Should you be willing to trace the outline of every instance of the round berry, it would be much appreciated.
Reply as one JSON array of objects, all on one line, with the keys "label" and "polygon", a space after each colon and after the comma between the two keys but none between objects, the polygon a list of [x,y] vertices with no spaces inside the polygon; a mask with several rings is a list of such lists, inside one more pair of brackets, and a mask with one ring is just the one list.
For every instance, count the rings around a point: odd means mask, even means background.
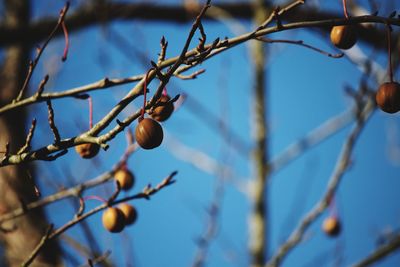
[{"label": "round berry", "polygon": [[135,182],[135,178],[133,174],[133,173],[128,170],[124,169],[121,169],[117,171],[116,172],[114,175],[115,181],[116,179],[119,183],[122,190],[128,190],[132,188]]},{"label": "round berry", "polygon": [[322,230],[329,236],[336,236],[340,233],[341,229],[341,225],[339,220],[337,219],[339,218],[333,217],[332,216],[325,219],[322,226]]},{"label": "round berry", "polygon": [[110,207],[105,210],[102,216],[102,221],[104,228],[113,233],[117,233],[122,231],[124,229],[125,225],[125,217],[122,211],[117,208]]},{"label": "round berry", "polygon": [[341,49],[348,49],[352,47],[357,41],[357,34],[354,26],[350,25],[339,25],[341,26],[336,26],[332,28],[330,35],[331,42],[338,48]]},{"label": "round berry", "polygon": [[157,103],[162,105],[156,107],[151,115],[152,118],[157,121],[162,122],[168,119],[171,115],[174,110],[174,106],[172,102],[168,102],[170,101],[170,97],[167,95],[162,95],[158,101]]},{"label": "round berry", "polygon": [[130,225],[134,223],[137,219],[138,213],[137,215],[137,210],[131,205],[124,203],[118,206],[118,207],[122,212],[124,214],[125,220],[126,225]]},{"label": "round berry", "polygon": [[378,90],[376,94],[376,102],[382,111],[389,113],[395,113],[399,111],[400,111],[400,84],[396,82],[386,82],[381,85]]},{"label": "round berry", "polygon": [[78,154],[83,158],[87,159],[92,158],[98,154],[100,147],[98,144],[90,143],[85,143],[77,146],[75,146],[75,149]]},{"label": "round berry", "polygon": [[161,126],[159,123],[152,119],[147,118],[143,118],[139,123],[136,128],[135,133],[135,137],[137,142],[142,148],[147,149],[152,149],[157,147],[162,143],[163,137],[163,131]]}]

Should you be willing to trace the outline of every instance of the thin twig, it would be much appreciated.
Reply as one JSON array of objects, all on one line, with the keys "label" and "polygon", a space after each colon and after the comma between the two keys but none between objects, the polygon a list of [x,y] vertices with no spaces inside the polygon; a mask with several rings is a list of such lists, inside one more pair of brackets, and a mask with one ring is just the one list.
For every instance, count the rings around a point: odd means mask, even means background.
[{"label": "thin twig", "polygon": [[150,101],[150,105],[154,105],[157,101],[161,95],[163,90],[171,77],[184,61],[192,39],[201,22],[202,17],[204,16],[207,10],[210,6],[211,0],[207,0],[206,4],[204,6],[200,12],[192,26],[185,43],[183,48],[179,56],[170,68],[161,81],[157,90],[153,97]]},{"label": "thin twig", "polygon": [[45,102],[47,103],[48,111],[48,119],[49,125],[51,129],[54,136],[54,144],[56,144],[60,143],[60,139],[61,140],[59,132],[55,124],[54,115],[54,111],[52,107],[50,99]]},{"label": "thin twig", "polygon": [[43,236],[38,244],[27,259],[21,264],[21,267],[26,267],[30,265],[34,260],[40,252],[43,247],[49,239],[50,237],[50,235],[53,229],[53,225],[51,223],[47,229],[45,235]]},{"label": "thin twig", "polygon": [[199,31],[201,35],[201,37],[199,39],[199,43],[197,47],[196,48],[199,53],[201,53],[205,50],[204,46],[206,42],[207,38],[204,28],[201,22],[200,22],[198,26]]},{"label": "thin twig", "polygon": [[205,265],[206,258],[207,252],[211,243],[212,239],[216,237],[218,225],[218,219],[220,212],[223,195],[223,182],[220,177],[215,190],[214,198],[208,209],[208,219],[205,231],[204,232],[197,242],[198,247],[197,250],[192,267],[201,267]]},{"label": "thin twig", "polygon": [[268,25],[276,16],[280,16],[289,11],[295,8],[300,5],[304,4],[305,2],[305,0],[299,0],[292,2],[285,6],[286,7],[280,8],[277,12],[275,11],[271,12],[270,16],[258,27],[256,31],[263,29],[268,26]]},{"label": "thin twig", "polygon": [[187,80],[196,79],[198,75],[202,74],[207,70],[203,69],[199,69],[201,70],[198,70],[188,75],[176,74],[174,74],[174,76],[183,80]]},{"label": "thin twig", "polygon": [[291,144],[282,152],[272,159],[270,164],[271,172],[277,172],[280,170],[290,162],[298,157],[303,151],[307,151],[310,147],[314,146],[322,142],[331,136],[350,124],[354,119],[355,112],[352,108],[327,120],[316,128],[308,133],[307,135],[295,142]]},{"label": "thin twig", "polygon": [[168,47],[168,43],[163,35],[160,42],[161,49],[158,59],[157,64],[160,64],[165,60],[167,47]]},{"label": "thin twig", "polygon": [[111,255],[111,251],[109,250],[106,251],[106,252],[101,255],[97,256],[97,257],[92,259],[88,259],[88,263],[80,266],[81,267],[85,267],[89,266],[90,267],[94,267],[95,265],[100,263],[104,261]]},{"label": "thin twig", "polygon": [[49,75],[45,75],[45,76],[40,83],[37,91],[35,95],[33,96],[36,98],[40,98],[44,90],[44,87],[48,81],[49,77]]},{"label": "thin twig", "polygon": [[84,93],[96,90],[102,89],[106,89],[120,85],[126,84],[139,81],[143,79],[144,75],[138,75],[132,77],[117,79],[119,78],[113,79],[104,78],[96,82],[86,85],[82,86],[59,92],[48,93],[44,93],[37,97],[37,93],[33,96],[25,98],[21,100],[7,104],[0,108],[0,115],[8,111],[19,108],[29,105],[55,99],[70,97],[78,97]]},{"label": "thin twig", "polygon": [[21,154],[29,150],[31,146],[31,142],[33,137],[36,125],[36,119],[33,119],[27,136],[26,139],[24,146],[17,152],[17,154]]},{"label": "thin twig", "polygon": [[329,57],[336,58],[340,58],[344,56],[344,53],[332,54],[322,50],[318,48],[304,43],[304,41],[300,40],[292,40],[274,39],[270,39],[262,37],[257,37],[256,39],[263,42],[268,43],[285,43],[297,45],[305,47]]},{"label": "thin twig", "polygon": [[27,76],[21,89],[16,99],[16,101],[20,101],[24,94],[26,90],[33,73],[34,70],[43,52],[54,35],[57,31],[60,26],[63,22],[67,13],[69,6],[69,2],[66,2],[66,3],[63,9],[61,10],[58,21],[56,25],[50,34],[47,38],[42,46],[37,49],[37,54],[34,60],[30,62]]}]

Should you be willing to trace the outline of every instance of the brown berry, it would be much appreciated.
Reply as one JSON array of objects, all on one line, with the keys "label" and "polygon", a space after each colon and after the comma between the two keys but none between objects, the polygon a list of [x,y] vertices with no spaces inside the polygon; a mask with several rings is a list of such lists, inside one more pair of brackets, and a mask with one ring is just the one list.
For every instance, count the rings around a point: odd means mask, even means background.
[{"label": "brown berry", "polygon": [[156,107],[151,115],[151,117],[157,121],[162,122],[168,119],[171,115],[174,110],[174,106],[172,102],[168,102],[170,101],[170,97],[167,95],[162,95],[158,101],[157,104],[161,104],[161,105]]},{"label": "brown berry", "polygon": [[350,48],[356,43],[357,39],[357,34],[354,26],[350,25],[342,25],[338,26],[334,26],[331,31],[330,36],[331,41],[337,48],[342,49],[348,49]]},{"label": "brown berry", "polygon": [[124,169],[121,169],[117,171],[116,172],[114,175],[115,181],[116,179],[119,183],[122,190],[128,190],[132,188],[135,182],[135,178],[133,174],[133,173],[128,170]]},{"label": "brown berry", "polygon": [[124,215],[125,219],[125,223],[126,225],[130,225],[134,223],[137,219],[137,210],[132,206],[128,204],[124,203],[118,206],[118,207],[122,212]]},{"label": "brown berry", "polygon": [[386,82],[381,85],[378,90],[376,94],[376,102],[382,111],[389,113],[395,113],[399,111],[400,111],[400,84],[396,82]]},{"label": "brown berry", "polygon": [[117,208],[110,207],[105,210],[102,216],[102,222],[104,227],[109,231],[113,233],[117,233],[122,231],[125,226],[125,217],[122,211]]},{"label": "brown berry", "polygon": [[163,137],[163,131],[161,126],[159,123],[152,119],[147,118],[143,118],[139,123],[136,128],[135,133],[135,137],[137,142],[142,148],[147,149],[152,149],[157,147],[162,143]]},{"label": "brown berry", "polygon": [[75,146],[75,149],[78,154],[83,158],[87,159],[92,158],[98,154],[100,147],[98,144],[90,143],[85,143],[77,146]]},{"label": "brown berry", "polygon": [[322,230],[329,236],[336,236],[340,233],[341,229],[341,225],[339,219],[335,217],[331,216],[332,217],[327,217],[324,221],[322,226]]}]

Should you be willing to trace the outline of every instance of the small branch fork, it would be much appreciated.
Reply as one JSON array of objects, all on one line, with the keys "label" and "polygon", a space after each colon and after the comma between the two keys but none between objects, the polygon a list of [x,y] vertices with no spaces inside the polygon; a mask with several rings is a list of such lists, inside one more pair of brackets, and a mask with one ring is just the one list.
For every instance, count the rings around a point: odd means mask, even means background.
[{"label": "small branch fork", "polygon": [[[149,109],[154,106],[161,95],[163,90],[171,77],[178,74],[182,70],[186,71],[206,60],[224,51],[244,42],[272,33],[287,30],[301,28],[330,26],[334,25],[357,24],[367,22],[372,22],[400,26],[400,19],[391,17],[390,18],[369,15],[356,17],[315,21],[306,21],[281,24],[278,26],[267,27],[274,19],[278,19],[286,12],[304,3],[304,1],[295,1],[282,8],[275,10],[265,22],[254,31],[233,38],[220,41],[218,39],[210,44],[204,45],[204,52],[200,53],[197,48],[190,50],[187,50],[195,32],[200,26],[202,17],[209,6],[210,0],[202,10],[193,25],[186,42],[179,56],[167,59],[156,65],[156,70],[150,72],[148,79],[149,83],[154,79],[157,73],[161,81],[156,92],[145,108]],[[84,143],[95,143],[100,145],[104,149],[108,148],[107,142],[113,138],[127,126],[140,116],[138,112],[128,117],[108,132],[98,137],[98,134],[111,124],[116,118],[119,113],[131,102],[142,94],[144,79],[144,75],[140,75],[130,79],[130,81],[122,80],[111,83],[109,79],[104,79],[102,84],[97,83],[74,89],[76,91],[67,91],[56,94],[41,94],[41,98],[28,98],[11,104],[0,109],[0,113],[14,108],[34,103],[46,97],[51,98],[71,96],[79,97],[86,90],[92,90],[109,87],[123,83],[134,81],[140,82],[106,115],[90,130],[75,137],[61,140],[57,146],[53,144],[41,148],[35,151],[26,152],[18,155],[6,155],[0,162],[0,167],[15,164],[37,160],[53,160],[61,155],[50,156],[51,154],[59,152],[65,154],[67,148],[75,146]],[[169,68],[165,74],[161,74],[161,69]],[[182,63],[187,65],[181,67]]]},{"label": "small branch fork", "polygon": [[132,134],[130,130],[128,130],[127,138],[128,140],[128,144],[126,149],[119,161],[115,164],[111,170],[83,183],[67,189],[65,189],[54,194],[43,198],[39,200],[25,205],[21,207],[0,216],[0,224],[13,219],[21,216],[29,212],[57,201],[70,197],[80,197],[85,190],[99,185],[107,182],[111,180],[114,176],[115,172],[121,168],[121,166],[125,165],[129,157],[136,151],[138,147],[137,143],[133,143],[133,138]]},{"label": "small branch fork", "polygon": [[34,260],[48,240],[56,238],[73,226],[93,215],[111,206],[128,201],[136,199],[145,199],[149,200],[151,196],[157,193],[162,190],[162,189],[175,183],[174,177],[177,173],[177,171],[174,171],[157,185],[155,187],[151,187],[151,185],[146,186],[140,193],[120,199],[121,200],[115,200],[118,195],[120,191],[120,188],[118,182],[116,190],[106,203],[100,205],[85,213],[80,214],[82,209],[79,210],[77,215],[70,221],[56,230],[53,231],[52,225],[48,230],[32,253],[28,258],[21,266],[25,267],[30,265]]},{"label": "small branch fork", "polygon": [[29,256],[26,261],[24,261],[21,265],[21,267],[27,267],[32,263],[39,253],[40,251],[49,239],[50,235],[53,230],[53,226],[51,223],[47,229],[45,234],[41,239],[37,246],[36,247]]}]

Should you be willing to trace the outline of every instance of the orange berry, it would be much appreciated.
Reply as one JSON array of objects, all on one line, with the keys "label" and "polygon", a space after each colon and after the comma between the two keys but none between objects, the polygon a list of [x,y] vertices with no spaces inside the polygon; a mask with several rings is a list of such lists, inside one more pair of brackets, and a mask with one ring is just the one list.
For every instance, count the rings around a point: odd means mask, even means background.
[{"label": "orange berry", "polygon": [[153,119],[145,118],[144,119],[140,121],[135,130],[135,137],[137,142],[142,148],[147,149],[152,149],[157,147],[162,143],[163,137],[163,131],[161,125]]},{"label": "orange berry", "polygon": [[111,208],[106,209],[103,214],[102,217],[102,222],[104,227],[109,231],[113,233],[117,233],[122,231],[124,229],[125,225],[125,218],[123,212],[117,208],[109,207]]},{"label": "orange berry", "polygon": [[122,212],[124,214],[125,220],[126,225],[130,225],[134,223],[137,219],[138,213],[137,215],[137,210],[131,205],[124,203],[118,206],[118,207]]},{"label": "orange berry", "polygon": [[399,111],[400,111],[400,84],[396,82],[386,82],[381,85],[378,90],[376,94],[376,102],[382,111],[389,113],[395,113]]},{"label": "orange berry", "polygon": [[340,233],[341,229],[341,225],[339,220],[338,219],[338,218],[331,216],[332,217],[327,217],[324,221],[322,227],[322,229],[327,235],[332,236],[336,236]]},{"label": "orange berry", "polygon": [[154,109],[152,114],[151,115],[152,118],[157,121],[162,122],[168,119],[171,115],[174,110],[174,106],[173,103],[169,102],[170,101],[170,97],[167,95],[162,95],[158,101],[158,104],[164,104],[159,106],[158,106]]},{"label": "orange berry", "polygon": [[342,49],[348,49],[352,47],[357,41],[357,34],[354,26],[350,25],[341,25],[339,26],[334,26],[331,31],[330,36],[331,41],[337,48]]},{"label": "orange berry", "polygon": [[83,143],[85,144],[81,144],[75,147],[76,152],[83,158],[87,159],[92,158],[98,154],[100,147],[98,144],[88,143]]},{"label": "orange berry", "polygon": [[115,181],[116,179],[119,183],[122,190],[128,190],[132,188],[135,182],[135,178],[133,174],[133,173],[128,170],[124,169],[121,169],[117,171],[116,172],[114,175]]}]

